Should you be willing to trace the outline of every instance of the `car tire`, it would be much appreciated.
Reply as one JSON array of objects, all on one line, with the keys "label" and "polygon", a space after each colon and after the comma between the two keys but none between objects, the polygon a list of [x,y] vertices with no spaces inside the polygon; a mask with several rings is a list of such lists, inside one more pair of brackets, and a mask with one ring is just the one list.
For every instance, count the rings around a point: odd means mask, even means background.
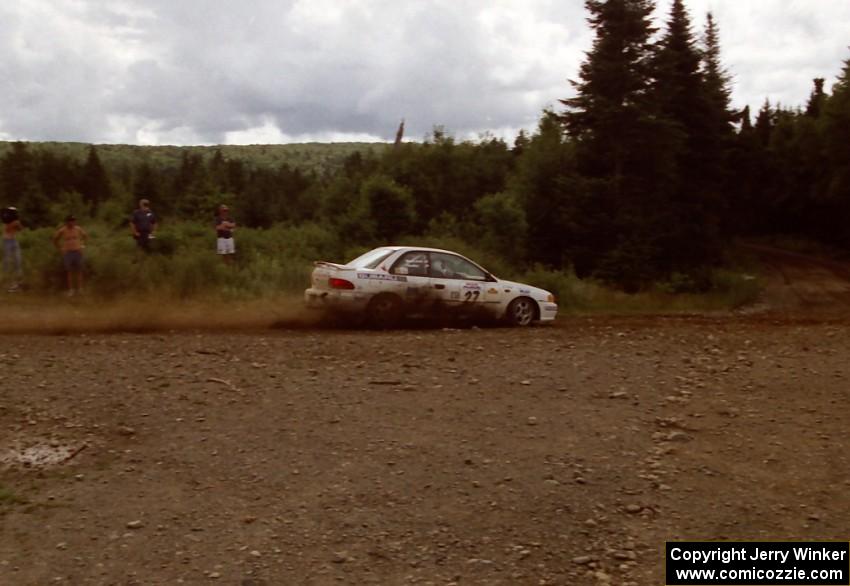
[{"label": "car tire", "polygon": [[517,327],[527,327],[533,324],[538,317],[538,308],[536,302],[530,298],[526,297],[519,297],[510,302],[505,314],[505,320],[509,325]]},{"label": "car tire", "polygon": [[397,296],[389,294],[382,294],[375,297],[369,302],[366,312],[368,324],[372,327],[379,329],[385,329],[392,328],[398,325],[402,312],[402,302]]}]

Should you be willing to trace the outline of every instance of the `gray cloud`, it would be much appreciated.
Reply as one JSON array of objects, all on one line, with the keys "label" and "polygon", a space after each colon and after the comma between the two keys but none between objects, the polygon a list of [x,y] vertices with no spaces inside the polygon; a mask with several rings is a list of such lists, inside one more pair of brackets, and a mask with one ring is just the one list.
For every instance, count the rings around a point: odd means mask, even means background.
[{"label": "gray cloud", "polygon": [[[576,0],[361,0],[247,0],[238,4],[228,0],[94,0],[60,3],[44,0],[22,0],[0,6],[0,73],[8,91],[0,92],[0,139],[183,144],[309,140],[391,139],[399,120],[406,117],[408,136],[419,140],[437,124],[465,139],[489,131],[510,136],[522,127],[533,127],[542,108],[571,93],[567,79],[574,77],[592,38],[585,21],[583,2]],[[843,0],[738,2],[734,0],[692,0],[688,3],[698,29],[707,10],[713,10],[720,25],[725,60],[736,81],[734,101],[758,106],[765,98],[791,105],[803,103],[815,76],[835,77],[848,53],[842,23],[850,22],[850,4]]]}]

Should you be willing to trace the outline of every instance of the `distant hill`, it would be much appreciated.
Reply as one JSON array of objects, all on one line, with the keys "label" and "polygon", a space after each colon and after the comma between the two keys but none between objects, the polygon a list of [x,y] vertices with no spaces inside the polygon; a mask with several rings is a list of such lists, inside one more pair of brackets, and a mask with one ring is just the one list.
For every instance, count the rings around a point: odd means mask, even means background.
[{"label": "distant hill", "polygon": [[[310,143],[255,145],[177,146],[144,146],[112,144],[96,145],[99,157],[107,168],[115,169],[130,163],[134,165],[143,161],[160,168],[178,167],[184,152],[199,153],[206,158],[212,158],[218,149],[226,159],[238,159],[253,167],[277,167],[283,163],[306,172],[314,172],[319,174],[339,168],[347,156],[355,152],[378,154],[392,145],[388,143]],[[86,143],[68,142],[26,142],[32,151],[42,150],[84,161],[90,145]],[[11,148],[12,142],[0,141],[0,158]]]}]

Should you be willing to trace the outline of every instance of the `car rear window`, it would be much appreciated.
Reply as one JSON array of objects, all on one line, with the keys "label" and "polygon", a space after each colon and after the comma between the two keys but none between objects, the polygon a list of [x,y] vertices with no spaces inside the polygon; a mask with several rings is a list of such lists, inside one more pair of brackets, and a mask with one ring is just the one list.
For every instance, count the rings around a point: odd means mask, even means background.
[{"label": "car rear window", "polygon": [[345,266],[355,268],[365,268],[374,269],[389,256],[395,251],[393,249],[379,248],[368,252],[347,263]]}]

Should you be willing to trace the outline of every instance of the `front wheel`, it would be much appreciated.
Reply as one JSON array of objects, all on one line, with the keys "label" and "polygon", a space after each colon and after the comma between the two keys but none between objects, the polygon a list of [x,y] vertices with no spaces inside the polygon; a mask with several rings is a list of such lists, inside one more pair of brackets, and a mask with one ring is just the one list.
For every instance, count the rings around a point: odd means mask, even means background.
[{"label": "front wheel", "polygon": [[508,324],[513,326],[524,327],[530,326],[535,320],[537,313],[536,303],[532,299],[525,297],[520,297],[512,301],[509,305],[506,312],[505,317]]},{"label": "front wheel", "polygon": [[373,327],[380,329],[388,329],[396,326],[400,320],[402,307],[401,301],[397,296],[386,294],[382,294],[377,296],[370,301],[366,311],[368,323]]}]

